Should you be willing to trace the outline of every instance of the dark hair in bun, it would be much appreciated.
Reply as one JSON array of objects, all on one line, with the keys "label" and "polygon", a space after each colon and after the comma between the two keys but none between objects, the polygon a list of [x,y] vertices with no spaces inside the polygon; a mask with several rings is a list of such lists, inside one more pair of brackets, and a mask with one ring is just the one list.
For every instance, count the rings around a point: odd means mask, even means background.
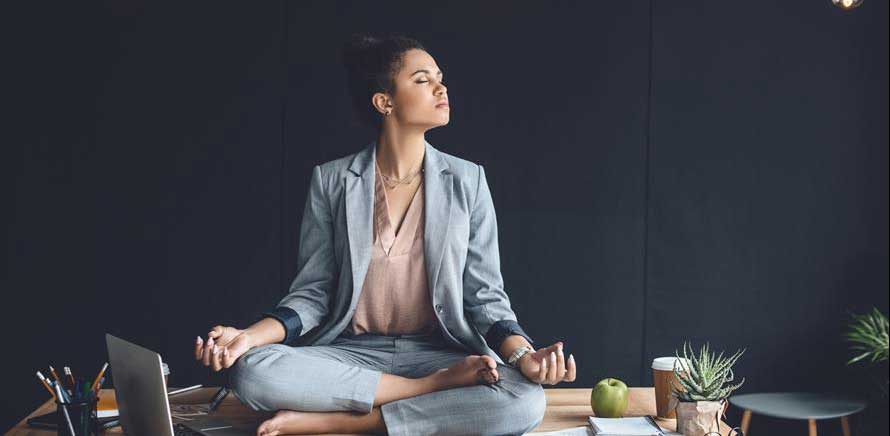
[{"label": "dark hair in bun", "polygon": [[401,67],[403,54],[410,49],[427,50],[419,41],[398,33],[391,33],[374,35],[355,32],[343,46],[341,53],[341,60],[346,70],[347,85],[355,116],[361,124],[373,127],[379,131],[382,125],[382,115],[376,110],[371,102],[371,97],[377,92],[395,93],[395,76]]}]

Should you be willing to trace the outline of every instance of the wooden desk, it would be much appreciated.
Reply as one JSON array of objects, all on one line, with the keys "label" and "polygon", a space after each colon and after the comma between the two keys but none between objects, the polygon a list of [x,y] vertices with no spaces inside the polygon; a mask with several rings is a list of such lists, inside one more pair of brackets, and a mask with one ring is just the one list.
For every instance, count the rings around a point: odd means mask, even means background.
[{"label": "wooden desk", "polygon": [[[544,420],[532,433],[558,430],[588,425],[587,419],[592,413],[590,401],[591,388],[579,388],[565,389],[545,389],[548,404]],[[254,428],[274,414],[255,412],[243,405],[234,395],[229,394],[215,413],[226,416],[234,422],[252,425]],[[625,416],[656,415],[654,388],[648,387],[630,387],[629,392],[629,405]],[[10,436],[44,436],[55,435],[57,431],[30,427],[26,425],[27,418],[55,411],[55,403],[49,398],[45,403],[20,422],[6,434]],[[186,404],[207,403],[218,388],[205,388],[175,396],[170,402],[174,404]],[[673,431],[676,427],[676,420],[656,419],[657,423],[664,429]],[[104,434],[123,434],[120,426],[105,431]],[[721,421],[721,433],[725,436],[729,431],[729,427]],[[101,395],[114,395],[114,390],[103,389]]]},{"label": "wooden desk", "polygon": [[[530,433],[553,431],[588,425],[588,416],[593,415],[590,404],[591,388],[577,388],[565,389],[556,388],[552,389],[545,389],[547,400],[547,407],[543,422]],[[656,407],[654,387],[629,387],[628,407],[624,416],[628,417],[649,415],[656,417]],[[664,430],[676,431],[676,420],[656,418],[657,424]],[[721,421],[720,426],[720,433],[726,436],[731,429],[726,423]]]},{"label": "wooden desk", "polygon": [[[275,414],[255,412],[242,404],[231,392],[223,401],[214,413],[225,416],[234,423],[252,424],[254,428],[260,423]],[[27,418],[55,411],[57,406],[51,397],[46,402],[19,423],[5,435],[10,436],[39,436],[48,436],[57,434],[56,430],[51,430],[27,426]],[[205,387],[171,397],[171,404],[208,404],[213,395],[218,391],[219,387]],[[117,426],[102,432],[102,434],[124,434],[121,427]],[[114,389],[102,389],[100,396],[114,396]]]}]

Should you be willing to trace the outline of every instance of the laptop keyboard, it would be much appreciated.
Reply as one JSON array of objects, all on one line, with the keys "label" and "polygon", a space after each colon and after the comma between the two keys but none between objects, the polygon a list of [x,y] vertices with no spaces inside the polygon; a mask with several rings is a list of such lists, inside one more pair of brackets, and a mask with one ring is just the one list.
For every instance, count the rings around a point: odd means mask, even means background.
[{"label": "laptop keyboard", "polygon": [[203,433],[197,432],[191,429],[180,423],[176,423],[173,427],[174,431],[174,436],[204,436]]}]

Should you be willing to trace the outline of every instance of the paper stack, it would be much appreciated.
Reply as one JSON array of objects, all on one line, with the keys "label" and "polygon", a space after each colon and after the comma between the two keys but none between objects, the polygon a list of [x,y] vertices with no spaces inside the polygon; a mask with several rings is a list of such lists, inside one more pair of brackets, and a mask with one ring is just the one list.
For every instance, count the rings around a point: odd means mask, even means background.
[{"label": "paper stack", "polygon": [[590,416],[589,421],[593,434],[599,436],[661,436],[666,434],[648,417],[605,418]]},{"label": "paper stack", "polygon": [[113,395],[105,394],[99,396],[99,400],[97,406],[97,418],[103,418],[116,417],[119,415],[118,406],[116,402],[116,397]]}]

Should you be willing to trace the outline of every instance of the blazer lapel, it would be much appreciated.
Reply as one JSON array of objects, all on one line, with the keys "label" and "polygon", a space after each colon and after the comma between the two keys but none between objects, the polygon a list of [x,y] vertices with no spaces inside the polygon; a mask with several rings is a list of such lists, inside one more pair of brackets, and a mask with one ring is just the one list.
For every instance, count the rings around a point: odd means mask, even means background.
[{"label": "blazer lapel", "polygon": [[436,297],[436,287],[446,245],[449,235],[453,191],[452,174],[447,163],[438,151],[425,141],[426,149],[424,163],[425,178],[424,183],[424,246],[425,264],[429,286],[429,290],[432,301],[439,301]]},{"label": "blazer lapel", "polygon": [[349,309],[350,311],[357,303],[368,268],[371,256],[371,250],[373,242],[373,212],[375,172],[376,141],[373,141],[363,150],[354,157],[348,169],[355,174],[347,174],[344,181],[346,189],[345,198],[347,229],[350,254],[350,264],[352,269],[353,289]]},{"label": "blazer lapel", "polygon": [[[370,261],[373,241],[373,210],[376,169],[374,163],[376,159],[376,139],[353,158],[348,170],[354,173],[345,175],[344,186],[346,187],[345,200],[347,227],[353,283],[353,290],[349,307],[351,311],[358,302]],[[452,175],[447,164],[439,152],[429,142],[425,141],[424,170],[424,254],[430,294],[434,302],[437,281],[449,232],[453,190]]]}]

